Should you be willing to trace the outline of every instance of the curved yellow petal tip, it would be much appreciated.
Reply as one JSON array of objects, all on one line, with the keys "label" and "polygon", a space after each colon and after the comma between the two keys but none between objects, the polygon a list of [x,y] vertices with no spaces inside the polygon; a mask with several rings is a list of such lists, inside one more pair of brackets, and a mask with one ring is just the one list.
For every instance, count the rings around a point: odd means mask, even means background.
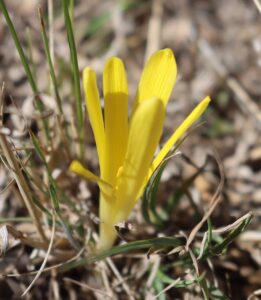
[{"label": "curved yellow petal tip", "polygon": [[208,106],[211,100],[212,99],[208,96],[201,101],[187,117],[183,122],[177,129],[173,134],[167,141],[163,147],[154,160],[151,169],[150,169],[148,178],[149,178],[160,164],[161,162],[165,157],[179,138],[183,135],[185,131],[191,127],[194,123],[204,112]]},{"label": "curved yellow petal tip", "polygon": [[80,167],[82,166],[80,162],[76,160],[73,160],[70,165],[69,168],[70,171],[77,173],[77,170],[82,168]]},{"label": "curved yellow petal tip", "polygon": [[83,70],[83,76],[85,76],[92,72],[94,72],[94,70],[93,70],[89,67],[85,67]]},{"label": "curved yellow petal tip", "polygon": [[169,61],[174,60],[175,60],[173,52],[170,48],[166,48],[159,50],[154,53],[155,54],[160,53],[160,54],[165,56],[165,58],[171,60]]},{"label": "curved yellow petal tip", "polygon": [[206,104],[206,108],[208,106],[212,99],[211,100],[210,96],[207,96],[202,100],[202,104],[203,102],[205,106]]},{"label": "curved yellow petal tip", "polygon": [[190,125],[196,121],[204,112],[207,108],[210,102],[211,102],[211,98],[208,96],[207,96],[202,100],[201,101],[192,112],[191,115],[191,123]]},{"label": "curved yellow petal tip", "polygon": [[133,112],[134,113],[140,103],[152,97],[156,97],[162,100],[165,106],[166,106],[168,102],[176,79],[177,73],[177,67],[174,55],[171,49],[167,48],[154,52],[147,62],[144,67],[141,77],[136,95]]},{"label": "curved yellow petal tip", "polygon": [[98,184],[100,189],[104,192],[108,194],[109,194],[112,192],[112,188],[110,184],[109,184],[93,173],[89,170],[84,167],[79,161],[75,160],[73,160],[70,165],[69,168],[70,171],[82,176],[92,181],[94,181]]},{"label": "curved yellow petal tip", "polygon": [[91,180],[98,182],[101,180],[100,178],[84,167],[79,161],[75,160],[73,160],[70,165],[69,168],[69,170],[88,179]]},{"label": "curved yellow petal tip", "polygon": [[96,72],[89,67],[85,67],[83,70],[82,74],[83,76],[84,89],[86,88],[86,84],[84,84],[90,80],[87,80],[91,77],[95,76],[96,79]]},{"label": "curved yellow petal tip", "polygon": [[112,57],[107,60],[104,68],[103,77],[103,86],[104,96],[106,97],[107,94],[112,94],[119,93],[128,94],[128,87],[125,69],[123,63],[121,59],[117,57]]}]

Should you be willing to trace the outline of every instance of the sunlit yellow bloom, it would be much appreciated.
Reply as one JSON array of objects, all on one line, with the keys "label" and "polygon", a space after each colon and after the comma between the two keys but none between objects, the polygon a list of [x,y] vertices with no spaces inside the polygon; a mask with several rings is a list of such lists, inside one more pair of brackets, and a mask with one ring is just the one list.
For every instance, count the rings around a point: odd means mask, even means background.
[{"label": "sunlit yellow bloom", "polygon": [[170,48],[155,52],[146,64],[143,71],[137,91],[133,108],[129,119],[128,114],[128,87],[125,69],[122,61],[115,57],[109,59],[106,63],[103,74],[104,118],[101,107],[95,72],[89,68],[85,68],[83,74],[83,81],[86,105],[96,144],[100,167],[100,177],[96,176],[77,161],[73,161],[70,166],[70,170],[90,180],[96,181],[100,189],[100,206],[99,210],[100,222],[100,248],[109,249],[114,243],[116,236],[115,224],[121,221],[126,220],[153,173],[186,130],[200,117],[207,107],[210,101],[209,97],[204,98],[167,141],[158,154],[154,157],[156,149],[161,138],[166,108],[176,78],[177,70],[175,59]]}]

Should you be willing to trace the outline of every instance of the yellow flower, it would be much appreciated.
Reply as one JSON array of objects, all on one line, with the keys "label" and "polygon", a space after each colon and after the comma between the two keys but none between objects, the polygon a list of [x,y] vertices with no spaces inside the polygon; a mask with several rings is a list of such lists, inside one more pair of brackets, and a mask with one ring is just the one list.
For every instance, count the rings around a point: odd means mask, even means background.
[{"label": "yellow flower", "polygon": [[197,120],[205,110],[211,100],[207,96],[190,114],[167,141],[155,158],[153,158],[161,137],[167,104],[176,78],[177,68],[174,56],[170,48],[155,52],[145,65],[137,91],[133,108],[129,119],[128,116],[128,87],[124,64],[119,58],[113,57],[106,62],[103,74],[104,118],[102,113],[97,85],[95,72],[89,68],[85,68],[83,72],[83,81],[86,104],[96,143],[100,167],[100,177],[95,175],[84,167],[79,161],[73,161],[70,166],[70,170],[87,178],[96,181],[100,189],[100,206],[99,210],[100,224],[100,248],[109,249],[114,243],[116,236],[115,224],[128,218],[130,213],[143,191],[151,176],[183,133]]}]

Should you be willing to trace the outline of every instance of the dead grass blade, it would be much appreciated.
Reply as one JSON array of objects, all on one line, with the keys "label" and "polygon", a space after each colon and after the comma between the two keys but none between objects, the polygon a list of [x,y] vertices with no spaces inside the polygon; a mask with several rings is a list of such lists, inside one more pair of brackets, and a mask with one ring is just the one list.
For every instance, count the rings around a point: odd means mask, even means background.
[{"label": "dead grass blade", "polygon": [[42,249],[47,249],[47,244],[37,240],[36,240],[26,236],[20,231],[9,225],[5,225],[4,227],[5,227],[8,234],[9,235],[13,236],[15,239],[20,240],[21,243],[25,245],[29,246],[33,248]]},{"label": "dead grass blade", "polygon": [[261,296],[261,289],[259,289],[257,290],[252,293],[251,294],[247,299],[248,300],[254,300],[258,299],[258,298],[261,299],[259,297],[257,298],[258,297],[256,296]]},{"label": "dead grass blade", "polygon": [[[76,255],[67,260],[49,267],[44,268],[41,272],[44,273],[44,272],[48,272],[53,270],[57,270],[63,266],[63,265],[68,264],[72,262],[77,261],[81,256],[85,250],[85,248],[82,248]],[[0,275],[0,279],[2,277],[16,277],[29,276],[34,275],[38,273],[38,271],[30,271],[32,272],[22,273],[18,273],[8,274]]]},{"label": "dead grass blade", "polygon": [[109,294],[98,289],[92,287],[84,283],[79,282],[70,278],[65,278],[63,279],[65,282],[69,282],[77,285],[83,288],[83,289],[93,291],[95,293],[99,294],[103,296],[107,299],[113,299],[113,297]]},{"label": "dead grass blade", "polygon": [[2,149],[4,155],[8,164],[9,169],[11,172],[17,184],[19,190],[24,201],[26,207],[33,221],[34,225],[35,225],[40,238],[42,242],[46,242],[46,237],[43,229],[38,215],[32,199],[31,193],[23,174],[19,166],[16,158],[9,144],[5,135],[1,134],[0,135],[0,146]]},{"label": "dead grass blade", "polygon": [[5,83],[3,82],[1,90],[0,99],[0,125],[1,129],[3,125],[3,115],[4,101],[4,97]]},{"label": "dead grass blade", "polygon": [[234,97],[239,107],[243,113],[248,113],[250,117],[254,118],[258,127],[261,128],[261,113],[259,107],[256,103],[250,96],[235,77],[230,76],[227,69],[224,65],[206,40],[199,40],[199,47],[203,54],[208,60],[212,65],[215,70],[220,77],[225,78],[228,86],[237,97]]},{"label": "dead grass blade", "polygon": [[253,1],[257,8],[261,15],[261,4],[259,0],[253,0]]},{"label": "dead grass blade", "polygon": [[0,229],[0,257],[4,256],[8,248],[9,244],[8,231],[6,227],[7,226],[2,226]]},{"label": "dead grass blade", "polygon": [[[12,173],[13,177],[17,184],[19,190],[26,206],[29,213],[35,225],[38,232],[40,238],[42,242],[46,242],[46,237],[38,216],[32,199],[30,190],[27,184],[20,167],[14,154],[12,148],[7,140],[6,136],[0,132],[0,147],[2,148],[2,152],[8,164],[8,167]],[[4,85],[3,83],[0,98],[0,116],[1,120],[0,127],[4,124],[2,123],[3,119],[3,109],[4,101],[3,103],[4,95]]]},{"label": "dead grass blade", "polygon": [[163,1],[161,0],[155,0],[153,1],[152,2],[152,13],[149,21],[148,28],[147,38],[147,42],[144,61],[146,62],[151,55],[156,51],[160,49],[161,39],[162,20],[163,14]]},{"label": "dead grass blade", "polygon": [[156,300],[158,298],[163,294],[169,290],[174,287],[179,283],[180,283],[181,280],[182,279],[178,278],[175,280],[165,288],[153,298],[152,299],[152,300]]},{"label": "dead grass blade", "polygon": [[220,178],[221,176],[220,181],[215,193],[212,198],[208,209],[201,220],[193,229],[188,237],[185,248],[187,252],[191,243],[194,239],[200,229],[210,216],[220,201],[221,201],[222,197],[221,193],[224,186],[225,178],[224,168],[220,158],[217,152],[215,150],[215,158],[217,162],[219,168]]},{"label": "dead grass blade", "polygon": [[43,262],[35,277],[31,283],[28,287],[23,293],[21,296],[22,297],[24,297],[31,289],[36,281],[40,276],[45,267],[46,264],[52,248],[54,240],[55,231],[56,217],[55,212],[53,212],[52,217],[52,229],[50,241],[49,246],[48,248]]}]

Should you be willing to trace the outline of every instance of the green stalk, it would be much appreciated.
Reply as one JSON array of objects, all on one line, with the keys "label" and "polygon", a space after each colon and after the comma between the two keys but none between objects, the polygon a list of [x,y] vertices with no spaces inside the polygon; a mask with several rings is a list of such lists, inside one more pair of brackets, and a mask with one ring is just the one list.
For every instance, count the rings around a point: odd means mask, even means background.
[{"label": "green stalk", "polygon": [[[39,92],[37,86],[36,81],[35,81],[26,57],[23,50],[15,29],[11,19],[9,15],[5,5],[4,0],[0,0],[0,9],[2,12],[4,16],[9,29],[20,57],[21,63],[22,63],[29,82],[36,99],[36,106],[41,115],[42,115],[43,111],[43,105],[39,97]],[[45,133],[47,140],[50,140],[50,136],[47,121],[43,119],[43,125]]]}]

